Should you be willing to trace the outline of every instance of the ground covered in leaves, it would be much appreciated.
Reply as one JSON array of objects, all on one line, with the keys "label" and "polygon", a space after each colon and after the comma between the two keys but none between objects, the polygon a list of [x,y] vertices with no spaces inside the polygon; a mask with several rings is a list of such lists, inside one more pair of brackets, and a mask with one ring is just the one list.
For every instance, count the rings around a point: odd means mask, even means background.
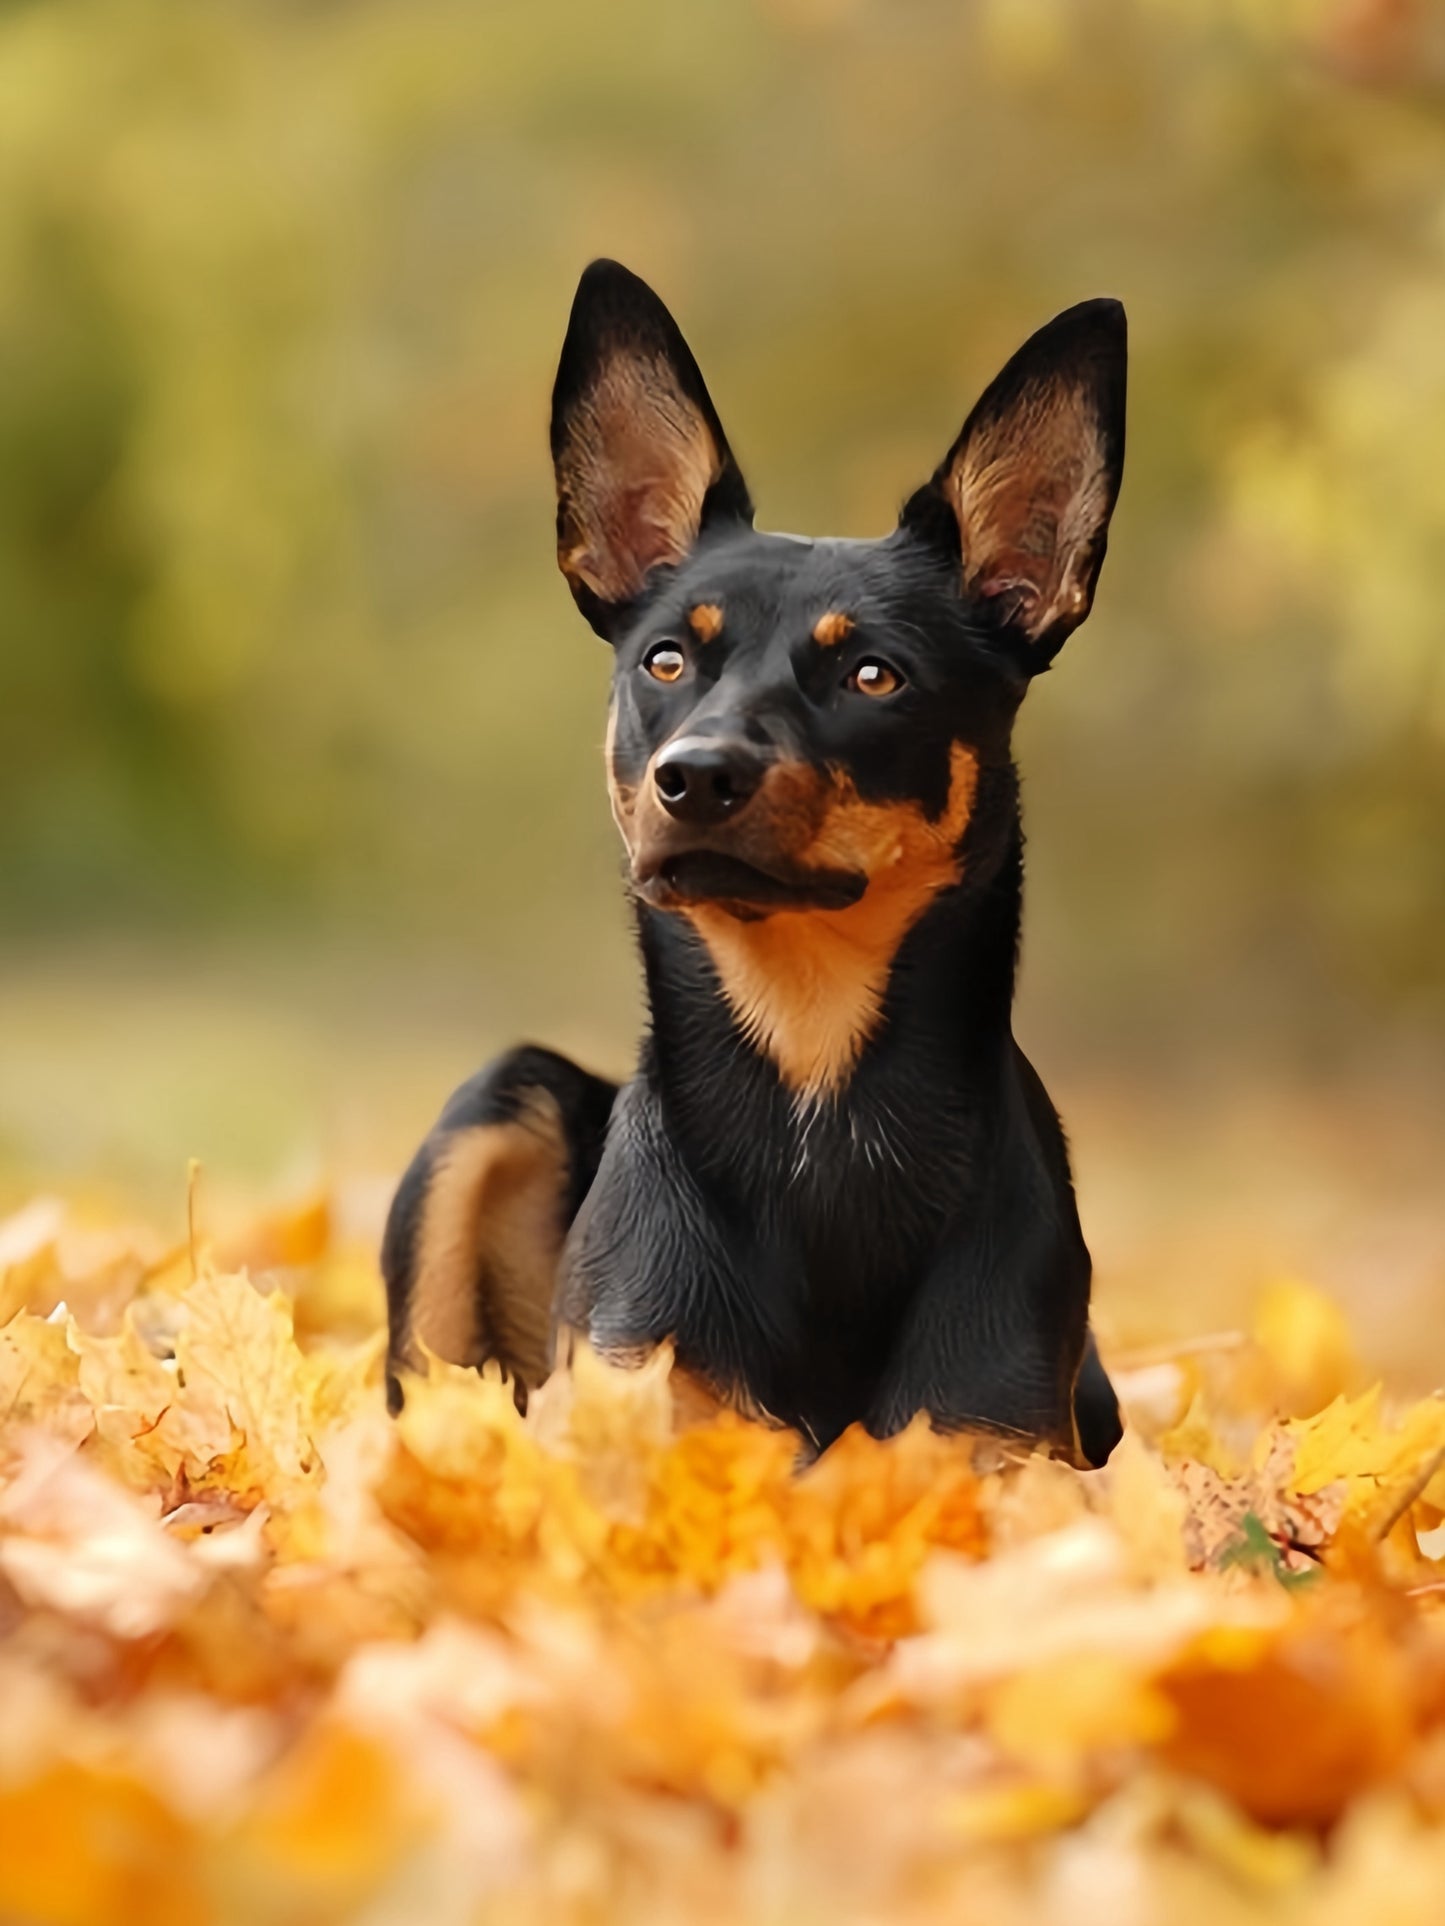
[{"label": "ground covered in leaves", "polygon": [[378,1289],[370,1258],[333,1240],[323,1202],[262,1223],[213,1252],[90,1224],[43,1200],[0,1226],[0,1921],[51,1926],[512,1922],[1063,1923],[1387,1922],[1407,1926],[1445,1919],[1445,1400],[1400,1405],[1356,1382],[1347,1331],[1323,1297],[1285,1282],[1262,1293],[1254,1329],[1114,1361],[1132,1422],[1111,1467],[1095,1474],[918,1426],[886,1445],[853,1434],[800,1474],[793,1440],[682,1396],[663,1358],[626,1373],[586,1356],[518,1416],[507,1386],[438,1365],[393,1424],[382,1408]]}]

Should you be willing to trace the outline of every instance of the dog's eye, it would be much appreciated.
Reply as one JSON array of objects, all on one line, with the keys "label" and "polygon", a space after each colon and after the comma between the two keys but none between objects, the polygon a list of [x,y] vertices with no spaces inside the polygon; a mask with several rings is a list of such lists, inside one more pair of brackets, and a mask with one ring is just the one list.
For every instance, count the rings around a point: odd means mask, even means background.
[{"label": "dog's eye", "polygon": [[892,695],[904,686],[904,677],[888,664],[878,659],[868,659],[859,663],[849,676],[847,686],[873,698],[884,698]]},{"label": "dog's eye", "polygon": [[644,656],[642,666],[654,679],[664,683],[673,683],[681,677],[686,667],[686,659],[681,649],[675,643],[663,642],[655,645]]}]

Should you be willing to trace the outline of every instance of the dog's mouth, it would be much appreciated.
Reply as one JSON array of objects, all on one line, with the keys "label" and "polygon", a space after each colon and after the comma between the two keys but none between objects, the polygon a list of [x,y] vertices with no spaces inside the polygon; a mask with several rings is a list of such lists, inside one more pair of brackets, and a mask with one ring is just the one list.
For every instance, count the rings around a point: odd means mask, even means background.
[{"label": "dog's mouth", "polygon": [[694,850],[667,856],[636,883],[638,895],[651,906],[660,909],[682,909],[695,904],[710,904],[744,917],[756,917],[783,910],[844,909],[859,901],[867,889],[868,877],[855,872],[829,871],[778,873],[767,871],[737,857],[710,850]]}]

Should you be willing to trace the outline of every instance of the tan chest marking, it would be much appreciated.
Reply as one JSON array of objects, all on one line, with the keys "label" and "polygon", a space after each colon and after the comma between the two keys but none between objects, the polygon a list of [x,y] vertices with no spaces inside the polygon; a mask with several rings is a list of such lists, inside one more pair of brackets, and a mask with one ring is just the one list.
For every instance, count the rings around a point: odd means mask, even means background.
[{"label": "tan chest marking", "polygon": [[894,958],[904,937],[940,890],[959,881],[962,869],[956,851],[972,810],[978,775],[976,756],[961,744],[953,745],[949,802],[940,819],[930,822],[914,804],[866,804],[846,780],[837,782],[836,795],[802,861],[816,866],[862,870],[871,878],[865,897],[848,909],[781,912],[751,923],[706,904],[685,912],[709,949],[730,1007],[745,1033],[774,1061],[784,1082],[801,1098],[816,1099],[843,1086],[878,1022]]},{"label": "tan chest marking", "polygon": [[409,1337],[448,1361],[472,1365],[496,1357],[531,1389],[550,1371],[550,1325],[556,1268],[563,1238],[562,1207],[569,1166],[557,1103],[545,1092],[535,1092],[518,1121],[463,1129],[448,1139],[431,1179],[422,1212],[409,1314]]}]

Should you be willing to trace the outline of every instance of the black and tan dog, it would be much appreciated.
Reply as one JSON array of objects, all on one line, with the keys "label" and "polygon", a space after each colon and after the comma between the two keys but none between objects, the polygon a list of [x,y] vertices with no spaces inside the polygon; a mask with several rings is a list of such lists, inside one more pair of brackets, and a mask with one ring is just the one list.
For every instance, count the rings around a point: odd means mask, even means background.
[{"label": "black and tan dog", "polygon": [[607,761],[613,809],[626,849],[651,1016],[636,1077],[620,1089],[537,1047],[507,1053],[455,1093],[400,1185],[385,1237],[393,1404],[421,1345],[461,1363],[498,1358],[525,1389],[547,1374],[561,1330],[582,1330],[605,1353],[629,1357],[671,1337],[680,1363],[724,1396],[796,1428],[819,1449],[855,1420],[884,1435],[924,1411],[939,1425],[979,1424],[1044,1440],[1098,1464],[1119,1438],[1117,1404],[1089,1337],[1090,1259],[1079,1227],[1064,1137],[1044,1088],[1010,1033],[1021,896],[1022,835],[1010,730],[1023,693],[1089,611],[1122,470],[1126,363],[1125,315],[1112,300],[1075,306],[1033,336],[988,389],[940,466],[883,540],[812,540],[755,532],[751,498],[690,351],[666,309],[638,278],[605,260],[583,274],[562,353],[552,412],[560,564],[583,614],[616,651]]}]

